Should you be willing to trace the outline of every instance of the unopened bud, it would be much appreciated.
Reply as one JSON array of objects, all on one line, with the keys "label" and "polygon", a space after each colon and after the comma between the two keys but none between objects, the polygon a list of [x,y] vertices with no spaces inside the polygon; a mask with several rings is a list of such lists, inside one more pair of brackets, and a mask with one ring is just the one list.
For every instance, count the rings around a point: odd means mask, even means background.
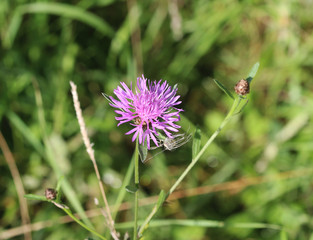
[{"label": "unopened bud", "polygon": [[51,188],[47,188],[45,191],[45,195],[46,199],[51,200],[52,200],[56,199],[57,193],[57,191]]},{"label": "unopened bud", "polygon": [[234,88],[236,93],[239,95],[246,95],[248,94],[250,90],[249,83],[247,80],[243,79],[241,79],[235,86]]}]

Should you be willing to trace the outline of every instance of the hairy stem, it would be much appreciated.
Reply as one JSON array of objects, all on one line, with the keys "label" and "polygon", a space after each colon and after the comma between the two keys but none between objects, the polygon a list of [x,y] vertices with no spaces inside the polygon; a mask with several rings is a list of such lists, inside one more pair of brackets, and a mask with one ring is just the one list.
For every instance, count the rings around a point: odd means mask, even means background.
[{"label": "hairy stem", "polygon": [[116,240],[118,240],[118,234],[115,229],[114,227],[114,223],[106,196],[104,189],[103,183],[102,183],[100,175],[96,161],[93,148],[89,138],[87,132],[86,126],[83,118],[82,111],[80,107],[80,103],[78,97],[77,91],[76,90],[77,86],[72,82],[70,82],[74,105],[75,110],[80,128],[83,140],[84,143],[88,154],[93,164],[97,179],[104,203],[105,208],[105,212],[104,216],[111,233],[112,237]]}]

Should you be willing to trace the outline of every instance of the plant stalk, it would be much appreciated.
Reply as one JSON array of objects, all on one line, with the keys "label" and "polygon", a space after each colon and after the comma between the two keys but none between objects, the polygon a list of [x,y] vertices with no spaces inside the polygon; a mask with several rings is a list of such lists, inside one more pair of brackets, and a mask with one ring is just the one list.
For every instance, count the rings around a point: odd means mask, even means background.
[{"label": "plant stalk", "polygon": [[233,104],[229,112],[219,127],[211,136],[204,146],[199,152],[196,156],[191,162],[185,170],[177,180],[171,188],[167,194],[165,200],[171,193],[175,192],[174,191],[181,182],[189,172],[192,168],[198,161],[200,158],[204,153],[209,146],[214,140],[224,127],[229,121],[230,119],[234,114],[241,101],[241,98],[237,97],[233,102]]},{"label": "plant stalk", "polygon": [[135,181],[135,185],[137,189],[135,193],[134,211],[134,224],[133,235],[133,239],[136,240],[138,235],[137,236],[138,220],[138,196],[139,178],[139,150],[138,137],[136,141],[135,158],[135,164],[134,173]]},{"label": "plant stalk", "polygon": [[103,240],[107,240],[107,239],[97,232],[90,228],[86,225],[73,215],[71,211],[70,210],[66,208],[62,208],[63,211],[75,221],[84,228],[98,237]]},{"label": "plant stalk", "polygon": [[[218,129],[214,132],[206,143],[196,156],[197,157],[193,158],[191,162],[185,170],[173,185],[168,192],[165,197],[163,203],[169,196],[169,195],[173,193],[177,187],[189,172],[192,168],[198,161],[200,158],[204,153],[209,146],[214,140],[229,121],[236,113],[236,111],[242,99],[239,95],[233,102],[232,107],[223,121],[220,125]],[[139,230],[138,235],[141,236],[143,232],[147,227],[147,226],[153,217],[156,213],[158,209],[157,205],[155,205],[151,212],[145,220],[143,225],[141,226]]]}]

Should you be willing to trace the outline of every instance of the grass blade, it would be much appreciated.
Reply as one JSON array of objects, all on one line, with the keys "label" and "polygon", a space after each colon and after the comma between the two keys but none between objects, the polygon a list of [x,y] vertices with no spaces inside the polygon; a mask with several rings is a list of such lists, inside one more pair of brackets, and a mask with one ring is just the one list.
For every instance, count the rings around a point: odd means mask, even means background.
[{"label": "grass blade", "polygon": [[[34,135],[27,126],[16,114],[12,112],[7,112],[7,116],[11,122],[23,136],[35,149],[42,157],[46,159],[52,168],[53,168],[54,172],[58,178],[64,175],[64,174],[54,159],[54,152],[46,139],[45,141],[44,139],[45,147],[38,141]],[[86,225],[92,226],[83,209],[80,203],[76,194],[71,185],[65,177],[62,184],[62,189],[67,198],[74,208],[82,218]]]},{"label": "grass blade", "polygon": [[251,69],[247,78],[246,79],[249,83],[250,84],[255,76],[258,70],[260,64],[259,63],[258,61],[257,63],[255,63],[253,67]]},{"label": "grass blade", "polygon": [[132,193],[136,193],[138,191],[138,187],[130,185],[127,185],[125,188],[127,192]]},{"label": "grass blade", "polygon": [[198,128],[197,128],[194,134],[192,149],[192,158],[194,159],[196,155],[197,155],[200,150],[201,146],[201,130]]},{"label": "grass blade", "polygon": [[61,176],[58,180],[56,190],[58,193],[61,187],[62,182],[64,178],[64,176]]},{"label": "grass blade", "polygon": [[[280,233],[280,240],[288,240],[288,237],[286,231],[282,230]],[[312,240],[313,238],[311,235],[310,240]]]},{"label": "grass blade", "polygon": [[7,112],[6,116],[7,116],[9,120],[12,124],[18,131],[22,133],[22,134],[25,138],[27,142],[29,142],[32,147],[43,157],[45,156],[45,153],[43,145],[41,143],[34,135],[27,126],[15,113],[10,111],[11,112]]},{"label": "grass blade", "polygon": [[3,47],[6,48],[10,48],[12,45],[18,31],[22,21],[23,13],[21,12],[19,6],[14,12],[9,25],[5,34],[4,33],[3,42]]},{"label": "grass blade", "polygon": [[[279,225],[271,224],[254,222],[242,223],[237,223],[229,224],[223,221],[209,220],[184,219],[164,219],[160,220],[154,220],[149,223],[149,227],[153,227],[174,226],[186,226],[195,227],[195,226],[207,228],[238,228],[259,229],[267,229],[280,230],[283,228]],[[126,223],[122,223],[116,224],[116,228],[118,229],[127,228],[131,228],[132,226],[132,222],[124,222]],[[142,223],[141,221],[138,223]]]},{"label": "grass blade", "polygon": [[38,195],[32,194],[28,194],[24,195],[24,197],[30,200],[37,200],[44,201],[48,201],[45,196]]},{"label": "grass blade", "polygon": [[13,43],[21,23],[24,14],[37,13],[52,14],[80,21],[92,27],[106,36],[113,37],[114,33],[113,29],[102,19],[92,13],[88,12],[83,9],[79,7],[67,4],[51,2],[39,2],[35,3],[27,4],[17,7],[15,11],[12,19],[7,31],[6,35],[4,39],[4,47],[10,47]]},{"label": "grass blade", "polygon": [[222,83],[215,79],[213,79],[217,86],[223,91],[224,91],[224,93],[232,99],[234,100],[234,98],[230,91],[225,87],[224,86]]}]

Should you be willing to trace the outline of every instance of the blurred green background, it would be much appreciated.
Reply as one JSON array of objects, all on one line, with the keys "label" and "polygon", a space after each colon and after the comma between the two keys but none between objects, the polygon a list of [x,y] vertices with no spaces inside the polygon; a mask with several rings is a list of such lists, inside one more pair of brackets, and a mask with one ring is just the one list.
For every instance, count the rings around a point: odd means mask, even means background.
[{"label": "blurred green background", "polygon": [[[171,85],[178,84],[184,115],[181,123],[185,132],[192,132],[195,125],[202,129],[203,141],[214,132],[231,106],[231,101],[214,83],[213,77],[232,90],[237,81],[246,77],[255,62],[261,62],[258,74],[252,83],[249,102],[244,111],[230,122],[178,189],[182,197],[171,198],[154,219],[187,219],[220,221],[230,224],[251,224],[244,227],[206,227],[172,225],[150,228],[145,232],[147,239],[313,239],[313,197],[312,193],[313,155],[313,129],[312,125],[313,101],[313,35],[312,0],[196,0],[192,1],[182,0],[139,1],[89,0],[54,1],[0,0],[0,119],[1,123],[0,188],[0,238],[29,239],[18,227],[23,224],[18,193],[22,193],[12,176],[20,176],[26,193],[43,195],[46,187],[55,187],[58,177],[65,175],[63,200],[74,212],[95,209],[94,198],[101,198],[93,168],[82,142],[72,102],[69,81],[76,82],[85,119],[110,204],[114,204],[127,171],[134,148],[131,137],[123,134],[130,129],[128,125],[116,126],[115,113],[100,93],[111,94],[120,81],[133,82],[143,73],[151,80],[166,79]],[[191,160],[191,142],[175,151],[159,154],[140,168],[142,190],[140,199],[156,195],[163,189],[167,191]],[[53,205],[45,202],[27,201],[30,222],[44,225],[32,232],[32,239],[84,239],[91,235],[75,223],[59,224],[64,213]],[[131,204],[130,209],[118,212],[116,223],[133,221]],[[90,221],[100,233],[106,233],[103,216],[90,217]],[[139,216],[142,220],[151,210],[153,200],[150,205],[140,207]],[[282,226],[283,231],[270,226],[263,228],[251,227],[254,222]],[[132,203],[133,195],[127,192],[123,201]],[[5,141],[13,155],[4,155]],[[8,167],[16,162],[18,172]],[[133,229],[118,229],[122,234]],[[188,196],[188,190],[194,190],[193,196]],[[201,186],[208,191],[200,191]]]}]

